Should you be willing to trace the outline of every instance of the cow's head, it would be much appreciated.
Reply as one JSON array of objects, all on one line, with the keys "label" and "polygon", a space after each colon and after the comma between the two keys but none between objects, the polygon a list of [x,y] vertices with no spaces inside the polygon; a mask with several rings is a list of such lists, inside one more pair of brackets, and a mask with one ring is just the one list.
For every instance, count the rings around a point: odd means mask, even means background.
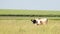
[{"label": "cow's head", "polygon": [[38,22],[34,19],[31,19],[31,20],[33,23],[34,24]]}]

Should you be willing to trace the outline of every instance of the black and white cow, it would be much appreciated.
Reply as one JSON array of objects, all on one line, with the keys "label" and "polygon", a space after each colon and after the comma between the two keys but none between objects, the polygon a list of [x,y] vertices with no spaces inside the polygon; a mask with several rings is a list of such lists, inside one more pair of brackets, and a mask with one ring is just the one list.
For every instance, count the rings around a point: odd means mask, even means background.
[{"label": "black and white cow", "polygon": [[47,24],[48,20],[47,18],[36,18],[38,19],[34,19],[30,20],[34,23],[32,24],[38,24],[36,25],[43,24]]}]

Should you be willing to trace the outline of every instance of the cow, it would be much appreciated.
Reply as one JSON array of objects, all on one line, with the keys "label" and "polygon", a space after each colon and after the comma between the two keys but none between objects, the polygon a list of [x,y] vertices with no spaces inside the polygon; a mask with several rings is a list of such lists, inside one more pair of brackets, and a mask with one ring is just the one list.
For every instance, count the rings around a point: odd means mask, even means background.
[{"label": "cow", "polygon": [[30,20],[34,23],[33,24],[41,25],[39,24],[43,25],[41,24],[47,24],[48,20],[47,18],[35,18],[37,19],[32,19]]}]

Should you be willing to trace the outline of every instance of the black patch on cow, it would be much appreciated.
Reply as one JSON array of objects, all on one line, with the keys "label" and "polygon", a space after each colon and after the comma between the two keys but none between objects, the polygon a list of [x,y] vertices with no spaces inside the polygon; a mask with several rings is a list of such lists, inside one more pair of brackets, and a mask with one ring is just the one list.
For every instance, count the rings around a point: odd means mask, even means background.
[{"label": "black patch on cow", "polygon": [[33,24],[37,23],[37,21],[35,20],[30,20],[34,23]]}]

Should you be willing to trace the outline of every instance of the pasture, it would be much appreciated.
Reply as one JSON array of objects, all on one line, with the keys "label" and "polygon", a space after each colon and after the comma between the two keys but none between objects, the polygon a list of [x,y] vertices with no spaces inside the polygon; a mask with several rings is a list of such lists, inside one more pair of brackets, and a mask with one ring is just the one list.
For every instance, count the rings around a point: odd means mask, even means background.
[{"label": "pasture", "polygon": [[[0,20],[0,34],[60,34],[60,20],[49,20],[47,25],[39,25],[39,26],[36,26],[36,25],[32,24],[32,22],[30,21],[30,19],[24,19],[21,17],[24,20],[22,20],[21,19],[19,20],[19,19],[11,19],[9,18],[9,19],[2,19]],[[28,18],[28,17],[25,17],[25,18]],[[11,17],[12,18],[12,17]],[[30,17],[29,18],[30,18]]]},{"label": "pasture", "polygon": [[[48,24],[47,25],[39,25],[39,26],[36,26],[36,25],[32,24],[31,19],[34,19],[34,18],[40,18],[40,17],[23,17],[21,16],[21,17],[13,17],[13,16],[10,17],[10,16],[0,16],[0,34],[60,34],[60,17],[47,17],[48,18]],[[35,15],[35,13],[32,13],[32,11],[28,13],[28,11],[24,10],[19,13],[19,10],[16,10],[16,11],[15,10],[12,11],[12,10],[0,10],[1,12],[0,12],[0,15],[2,15],[2,14],[25,14],[26,15],[26,14],[29,14],[29,15],[31,14],[32,15],[34,14]],[[53,12],[51,11],[51,12],[48,12],[48,11],[45,12],[43,11],[44,14],[41,13],[42,11],[40,12],[39,11],[37,12],[37,10],[35,11],[37,15],[44,15],[45,14],[45,15],[53,14],[53,15],[60,15],[59,11],[57,12],[56,11],[54,12],[54,11]],[[23,11],[26,11],[23,13]],[[11,11],[10,13],[9,11]],[[47,14],[46,12],[48,12]],[[15,12],[17,12],[15,13]],[[30,11],[30,10],[29,10]],[[4,12],[5,11],[5,12]],[[15,11],[15,12],[14,11]],[[39,12],[39,13],[38,13]]]},{"label": "pasture", "polygon": [[4,14],[8,14],[9,16],[9,14],[18,15],[60,15],[60,11],[56,11],[48,10],[14,10],[4,9],[6,10],[0,9],[0,15]]}]

